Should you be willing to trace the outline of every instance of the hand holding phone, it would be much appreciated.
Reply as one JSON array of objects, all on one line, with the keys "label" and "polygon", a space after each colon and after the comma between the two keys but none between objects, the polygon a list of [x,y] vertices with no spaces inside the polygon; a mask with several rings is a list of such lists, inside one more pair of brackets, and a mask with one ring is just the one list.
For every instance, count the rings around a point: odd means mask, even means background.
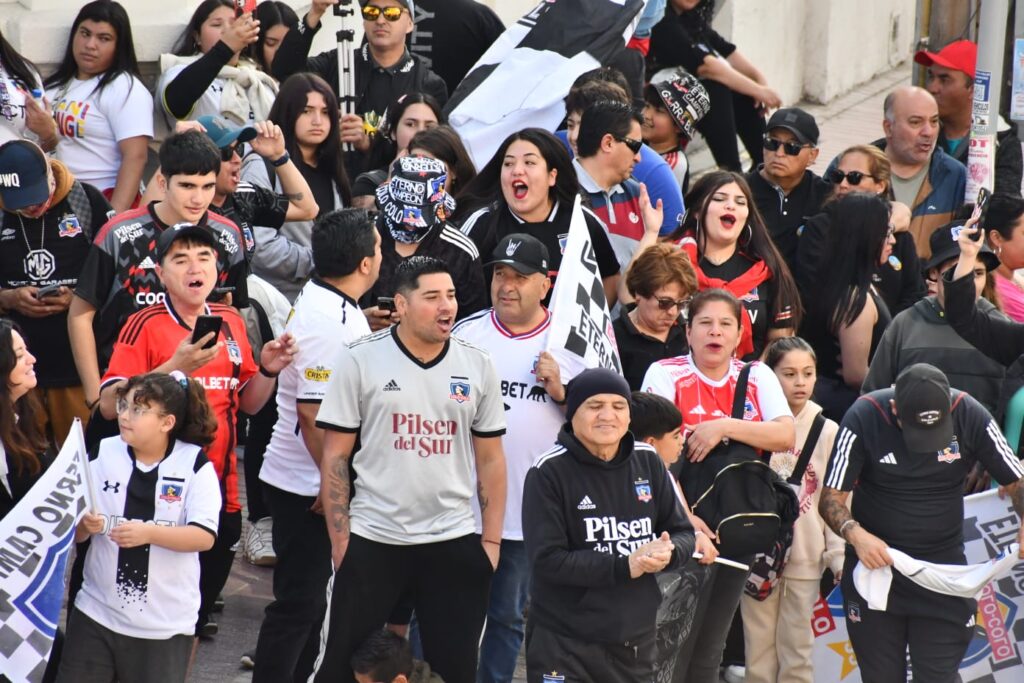
[{"label": "hand holding phone", "polygon": [[976,219],[975,227],[978,228],[976,232],[969,236],[976,241],[981,240],[984,230],[984,224],[991,193],[986,187],[980,187],[972,215],[972,219]]},{"label": "hand holding phone", "polygon": [[213,332],[213,337],[203,344],[202,349],[210,349],[217,343],[222,324],[222,320],[221,316],[207,315],[198,316],[191,339],[191,344],[196,344],[204,337]]},{"label": "hand holding phone", "polygon": [[394,299],[393,297],[378,297],[377,302],[377,307],[382,310],[385,310],[393,313],[396,311]]},{"label": "hand holding phone", "polygon": [[60,296],[61,285],[57,284],[52,284],[36,289],[35,297],[40,300],[47,297]]}]

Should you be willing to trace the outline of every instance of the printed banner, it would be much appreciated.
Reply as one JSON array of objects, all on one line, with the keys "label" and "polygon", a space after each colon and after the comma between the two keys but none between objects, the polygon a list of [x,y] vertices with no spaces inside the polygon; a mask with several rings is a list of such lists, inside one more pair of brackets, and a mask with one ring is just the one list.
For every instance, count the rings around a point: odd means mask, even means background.
[{"label": "printed banner", "polygon": [[[1018,683],[1024,679],[1024,562],[1018,562],[1009,573],[987,584],[979,596],[974,637],[967,649],[959,672],[964,683]],[[862,679],[847,633],[841,591],[838,585],[826,600],[819,600],[812,616],[812,627],[815,637],[813,656],[815,680],[860,683]],[[972,564],[984,562],[996,556],[1000,550],[1016,540],[1020,522],[1008,499],[999,499],[997,491],[993,490],[965,498],[964,540],[967,562]],[[912,679],[908,661],[908,682]]]},{"label": "printed banner", "polygon": [[610,368],[621,374],[622,370],[601,277],[581,206],[581,197],[577,194],[560,268],[550,302],[552,315],[547,349],[559,363],[563,382],[567,383],[585,369],[595,367]]},{"label": "printed banner", "polygon": [[1012,82],[1010,104],[1010,119],[1017,121],[1024,120],[1024,39],[1015,39],[1013,49],[1012,74]]},{"label": "printed banner", "polygon": [[76,524],[93,504],[87,483],[88,460],[80,421],[76,419],[59,455],[29,492],[0,523],[0,672],[14,683],[38,683],[42,680],[58,624],[65,591],[65,570],[72,547]]}]

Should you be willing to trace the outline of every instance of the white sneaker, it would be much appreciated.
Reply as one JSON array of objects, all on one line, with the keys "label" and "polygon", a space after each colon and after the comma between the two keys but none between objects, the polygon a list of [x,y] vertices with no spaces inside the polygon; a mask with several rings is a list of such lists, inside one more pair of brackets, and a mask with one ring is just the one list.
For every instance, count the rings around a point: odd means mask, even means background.
[{"label": "white sneaker", "polygon": [[727,683],[743,683],[745,679],[745,667],[734,665],[726,666],[723,672],[723,680]]},{"label": "white sneaker", "polygon": [[251,526],[244,543],[243,556],[249,563],[258,566],[272,567],[276,565],[276,557],[272,545],[272,518],[264,517]]}]

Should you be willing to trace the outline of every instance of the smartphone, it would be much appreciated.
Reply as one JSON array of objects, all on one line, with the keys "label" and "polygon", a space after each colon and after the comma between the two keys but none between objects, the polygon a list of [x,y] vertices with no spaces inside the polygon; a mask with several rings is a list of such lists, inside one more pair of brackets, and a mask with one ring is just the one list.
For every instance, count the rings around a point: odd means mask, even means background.
[{"label": "smartphone", "polygon": [[47,297],[56,296],[60,294],[61,285],[57,284],[52,284],[39,288],[34,296],[38,299],[41,299]]},{"label": "smartphone", "polygon": [[208,299],[210,301],[219,302],[223,300],[226,296],[235,292],[235,287],[219,287],[213,289]]},{"label": "smartphone", "polygon": [[972,217],[978,219],[976,224],[977,230],[970,238],[976,241],[981,239],[984,233],[984,225],[987,212],[987,207],[992,194],[987,188],[983,187],[979,189]]},{"label": "smartphone", "polygon": [[247,13],[251,13],[255,11],[257,4],[257,0],[234,0],[236,17]]},{"label": "smartphone", "polygon": [[194,344],[211,332],[215,333],[213,337],[203,345],[202,349],[208,349],[214,346],[217,342],[222,324],[222,320],[221,316],[206,315],[198,316],[190,342]]},{"label": "smartphone", "polygon": [[395,312],[396,310],[394,301],[394,297],[378,297],[377,302],[377,307],[383,310],[391,312]]}]

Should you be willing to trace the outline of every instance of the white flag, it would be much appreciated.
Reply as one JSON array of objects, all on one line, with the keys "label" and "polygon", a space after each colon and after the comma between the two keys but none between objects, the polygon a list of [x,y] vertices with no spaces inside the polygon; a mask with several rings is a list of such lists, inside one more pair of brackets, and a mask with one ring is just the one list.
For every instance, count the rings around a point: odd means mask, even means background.
[{"label": "white flag", "polygon": [[576,195],[570,227],[550,304],[552,315],[547,349],[559,364],[564,384],[587,368],[602,367],[622,372],[602,280],[581,206],[581,197]]},{"label": "white flag", "polygon": [[76,524],[93,505],[87,482],[88,460],[80,421],[76,419],[58,456],[28,493],[0,523],[0,672],[14,683],[41,681],[48,661],[63,602],[65,569],[72,548]]}]

